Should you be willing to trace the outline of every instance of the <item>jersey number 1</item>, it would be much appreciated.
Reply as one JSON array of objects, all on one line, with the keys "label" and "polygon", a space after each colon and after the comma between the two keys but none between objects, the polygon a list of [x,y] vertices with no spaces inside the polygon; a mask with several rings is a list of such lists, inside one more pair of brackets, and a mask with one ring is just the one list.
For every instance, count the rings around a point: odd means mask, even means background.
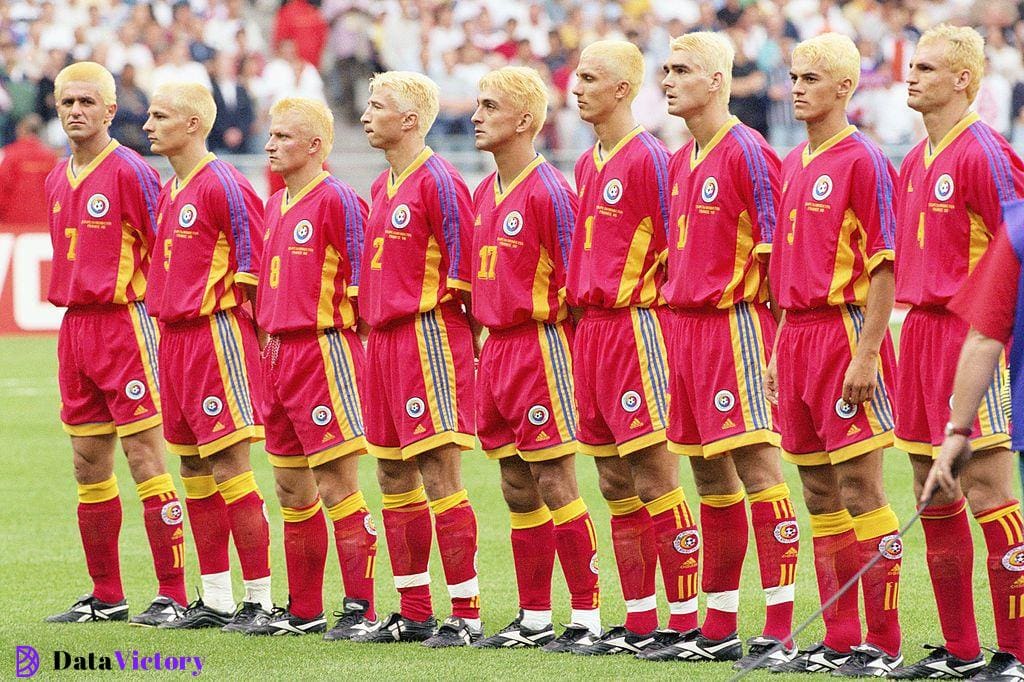
[{"label": "jersey number 1", "polygon": [[487,280],[495,280],[496,262],[498,254],[497,246],[483,246],[480,250],[480,254],[481,262],[480,269],[477,275],[478,279]]}]

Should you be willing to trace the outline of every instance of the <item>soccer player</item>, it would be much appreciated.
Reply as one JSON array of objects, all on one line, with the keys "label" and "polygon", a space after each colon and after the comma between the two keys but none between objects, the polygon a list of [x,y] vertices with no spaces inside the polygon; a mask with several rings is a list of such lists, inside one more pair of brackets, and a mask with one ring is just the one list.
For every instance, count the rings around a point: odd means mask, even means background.
[{"label": "soccer player", "polygon": [[574,455],[576,450],[571,351],[572,327],[565,302],[564,283],[577,200],[562,175],[535,150],[534,141],[546,118],[547,88],[534,68],[508,66],[488,73],[479,83],[478,106],[473,117],[476,148],[492,153],[498,170],[481,181],[473,196],[476,217],[473,235],[473,315],[489,331],[480,356],[476,409],[477,431],[484,451],[499,462],[503,495],[510,510],[512,550],[519,593],[520,616],[501,631],[477,643],[479,647],[537,647],[552,643],[551,594],[552,571],[557,551],[569,587],[572,609],[570,639],[582,628],[595,637],[601,634],[595,531],[576,481]]},{"label": "soccer player", "polygon": [[1020,517],[1013,490],[1014,464],[1007,421],[1000,404],[1004,367],[992,373],[982,406],[973,422],[949,422],[956,359],[969,325],[946,307],[983,255],[1001,222],[1001,203],[1019,197],[1024,186],[1024,166],[1005,139],[969,110],[979,88],[985,61],[983,38],[972,28],[941,25],[927,31],[918,44],[907,75],[909,106],[922,114],[928,136],[906,156],[900,169],[895,272],[896,300],[912,306],[902,328],[897,386],[896,445],[911,454],[917,497],[946,434],[968,438],[974,455],[962,472],[963,489],[948,495],[939,490],[922,514],[929,570],[945,642],[916,664],[901,669],[892,676],[907,679],[926,677],[969,677],[985,665],[977,632],[973,600],[973,546],[966,508],[967,503],[982,526],[995,574],[990,584],[1000,648],[1021,654],[1020,626],[1013,622],[1010,584],[1001,578],[1000,561],[1007,549],[1001,523]]},{"label": "soccer player", "polygon": [[[352,638],[362,642],[422,641],[428,647],[464,646],[480,638],[479,591],[476,567],[477,527],[475,515],[461,481],[461,451],[473,448],[474,348],[468,312],[471,276],[472,206],[467,186],[454,168],[424,144],[439,109],[437,85],[424,75],[395,71],[376,75],[370,82],[370,98],[361,119],[370,145],[383,151],[390,167],[374,181],[360,273],[359,315],[369,325],[362,402],[367,449],[378,459],[378,478],[383,495],[383,521],[400,608],[375,631]],[[431,510],[453,611],[436,632],[429,586],[428,561],[432,542]]]},{"label": "soccer player", "polygon": [[669,195],[668,152],[662,143],[636,123],[631,106],[643,80],[644,59],[636,45],[622,41],[598,41],[584,49],[577,70],[576,94],[581,118],[593,126],[599,142],[579,158],[574,171],[580,204],[571,246],[567,282],[567,302],[580,313],[573,349],[579,451],[595,457],[601,492],[611,510],[612,542],[627,612],[625,624],[609,629],[601,639],[587,643],[587,632],[577,632],[580,641],[573,651],[585,654],[636,653],[660,644],[655,595],[655,568],[660,558],[671,614],[668,626],[678,634],[697,627],[697,531],[678,481],[678,459],[665,448],[668,401],[666,354],[656,307],[664,273],[660,259],[666,243]]},{"label": "soccer player", "polygon": [[272,171],[281,175],[287,188],[274,194],[267,203],[257,311],[258,328],[270,335],[262,354],[259,411],[264,420],[269,455],[284,520],[284,539],[290,600],[287,608],[259,618],[249,634],[300,634],[324,632],[323,587],[328,535],[322,507],[331,518],[346,596],[338,622],[325,639],[346,639],[375,627],[373,579],[377,535],[358,484],[358,462],[365,449],[358,388],[364,350],[355,329],[359,266],[367,207],[352,189],[321,169],[334,141],[333,115],[324,103],[306,98],[284,98],[270,108],[270,137],[265,147]]},{"label": "soccer player", "polygon": [[[114,77],[100,64],[80,61],[63,69],[55,79],[54,92],[59,118],[70,144],[71,157],[54,168],[46,179],[46,199],[54,257],[48,299],[55,305],[67,308],[59,333],[58,348],[61,420],[71,439],[79,500],[78,523],[93,589],[64,612],[47,618],[51,622],[79,622],[128,619],[128,608],[121,580],[118,545],[123,511],[113,470],[116,438],[120,438],[143,508],[144,521],[159,585],[158,594],[146,611],[131,618],[131,624],[152,627],[180,614],[187,602],[184,580],[184,543],[181,505],[164,461],[157,362],[157,331],[144,302],[155,229],[159,175],[135,153],[109,137],[109,126],[117,109]],[[7,201],[28,201],[30,197],[8,197]]]},{"label": "soccer player", "polygon": [[763,380],[777,325],[767,305],[767,260],[759,257],[774,232],[778,202],[780,160],[759,133],[741,124],[728,110],[734,47],[724,34],[695,32],[673,39],[662,85],[667,97],[669,114],[683,117],[694,139],[674,154],[669,166],[672,183],[666,281],[661,290],[668,306],[661,315],[669,353],[670,402],[668,438],[670,452],[688,456],[701,500],[700,520],[706,560],[701,587],[707,595],[708,611],[701,628],[681,636],[676,643],[641,657],[659,660],[740,660],[743,650],[736,634],[740,577],[747,546],[748,524],[743,492],[748,496],[766,603],[766,621],[761,635],[750,639],[748,655],[735,665],[744,670],[772,649],[762,668],[791,658],[790,640],[799,534],[789,490],[783,478],[771,407],[764,393]]},{"label": "soccer player", "polygon": [[827,32],[797,45],[792,54],[791,78],[795,117],[806,124],[808,140],[785,157],[782,169],[783,186],[777,229],[771,236],[770,284],[783,313],[766,377],[768,398],[777,401],[783,458],[798,465],[809,514],[820,599],[824,603],[866,562],[881,552],[882,558],[859,581],[864,596],[867,637],[862,644],[857,589],[848,590],[825,614],[825,641],[774,667],[774,671],[803,672],[833,670],[839,676],[882,676],[901,665],[898,601],[902,548],[897,532],[899,523],[885,496],[882,472],[882,450],[893,443],[893,425],[888,385],[895,363],[887,325],[893,303],[894,170],[877,146],[847,122],[846,107],[859,79],[860,55],[850,38]]},{"label": "soccer player", "polygon": [[[240,305],[254,299],[262,243],[262,207],[251,185],[239,172],[207,151],[205,141],[217,113],[210,91],[198,83],[168,83],[154,91],[144,128],[154,153],[167,157],[176,175],[164,187],[159,197],[157,262],[152,269],[149,301],[163,331],[159,351],[164,389],[164,433],[170,452],[179,455],[188,512],[202,575],[203,595],[181,617],[162,626],[176,628],[222,627],[226,631],[245,631],[256,616],[270,612],[269,532],[263,501],[249,462],[249,443],[263,439],[263,427],[250,398],[250,377],[258,381],[256,331],[249,313]],[[228,558],[229,533],[234,539],[245,584],[245,596],[235,615]]]}]

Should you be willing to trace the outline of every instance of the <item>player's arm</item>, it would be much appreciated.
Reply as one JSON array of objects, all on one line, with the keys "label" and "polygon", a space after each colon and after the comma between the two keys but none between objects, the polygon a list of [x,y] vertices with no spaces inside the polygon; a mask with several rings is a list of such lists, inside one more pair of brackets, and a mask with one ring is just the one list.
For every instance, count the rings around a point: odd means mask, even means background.
[{"label": "player's arm", "polygon": [[[990,239],[995,234],[1002,221],[1002,203],[1011,201],[1024,196],[1024,163],[1005,140],[1001,139],[976,147],[968,162],[970,180],[965,188],[967,209],[980,216]],[[987,135],[988,128],[981,128],[980,134]]]},{"label": "player's arm", "polygon": [[[461,300],[469,323],[474,332],[474,339],[478,339],[480,326],[472,316],[471,290],[472,266],[473,203],[469,190],[462,178],[456,174],[445,172],[440,174],[437,183],[437,193],[432,195],[437,207],[439,220],[434,221],[435,228],[440,227],[438,237],[445,245],[449,258],[449,267],[447,275],[447,285],[449,289],[461,291]],[[478,351],[476,340],[473,349]]]}]

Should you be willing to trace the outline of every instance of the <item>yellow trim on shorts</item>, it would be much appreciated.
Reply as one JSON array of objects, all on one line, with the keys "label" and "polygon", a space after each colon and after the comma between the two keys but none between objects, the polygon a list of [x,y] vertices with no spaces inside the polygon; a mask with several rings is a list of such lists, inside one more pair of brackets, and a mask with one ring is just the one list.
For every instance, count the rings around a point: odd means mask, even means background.
[{"label": "yellow trim on shorts", "polygon": [[779,447],[781,440],[780,434],[769,429],[757,430],[734,435],[707,444],[702,447],[704,458],[711,458],[727,454],[737,448],[761,444]]},{"label": "yellow trim on shorts", "polygon": [[521,459],[527,462],[536,462],[551,461],[575,454],[577,450],[577,443],[572,441],[534,450],[519,450],[518,452]]},{"label": "yellow trim on shorts", "polygon": [[856,442],[834,451],[828,453],[829,460],[831,464],[838,464],[869,453],[877,449],[883,449],[889,447],[893,444],[893,435],[892,431],[885,431],[862,441]]},{"label": "yellow trim on shorts", "polygon": [[169,453],[180,456],[199,456],[199,452],[198,447],[194,444],[177,444],[169,441],[165,441],[166,448]]},{"label": "yellow trim on shorts", "polygon": [[366,445],[365,437],[361,436],[343,442],[326,449],[306,456],[309,468],[314,468],[335,460],[352,455],[358,456],[366,453],[367,448]]},{"label": "yellow trim on shorts", "polygon": [[830,464],[828,453],[823,451],[818,451],[810,453],[793,453],[781,448],[781,455],[783,460],[794,464],[798,466],[812,466]]},{"label": "yellow trim on shorts", "polygon": [[[569,401],[573,399],[573,388],[571,348],[561,325],[549,325],[541,323],[537,325],[538,343],[542,359],[542,363],[552,415],[560,438],[563,442],[573,440],[575,436],[572,426],[575,420],[575,413],[571,418],[567,415],[566,406],[560,396],[566,394]],[[560,371],[556,370],[556,364],[553,358],[551,341],[548,337],[549,329],[553,331],[561,348],[565,362]],[[570,411],[574,411],[574,406],[569,404]]]},{"label": "yellow trim on shorts", "polygon": [[513,512],[509,511],[511,529],[516,530],[523,530],[541,526],[553,520],[551,512],[547,506],[543,506],[535,510],[523,513]]},{"label": "yellow trim on shorts", "polygon": [[124,437],[131,436],[162,425],[162,416],[159,412],[144,419],[126,424],[116,426],[115,429],[118,437]]},{"label": "yellow trim on shorts", "polygon": [[607,444],[592,445],[581,441],[578,441],[578,451],[582,454],[594,457],[607,457],[618,456],[619,453],[615,443]]},{"label": "yellow trim on shorts", "polygon": [[[249,413],[255,418],[255,412],[249,395],[248,376],[242,337],[236,315],[230,310],[217,312],[208,317],[209,331],[218,367],[218,375],[225,399],[224,405],[235,429],[243,429],[254,422],[246,416],[242,400],[249,400]],[[241,396],[236,393],[236,383],[239,379],[247,383]],[[234,431],[224,438],[234,436]],[[199,453],[202,456],[202,445]],[[229,355],[234,357],[229,361]],[[235,440],[229,445],[239,441]],[[231,367],[236,364],[241,366]]]},{"label": "yellow trim on shorts", "polygon": [[218,453],[238,443],[248,440],[250,443],[264,440],[265,436],[264,427],[261,425],[250,425],[239,429],[220,438],[212,442],[195,446],[196,452],[192,453],[204,458]]},{"label": "yellow trim on shorts", "polygon": [[646,448],[666,442],[666,429],[659,429],[649,433],[627,441],[617,445],[617,450],[620,456],[624,457]]},{"label": "yellow trim on shorts", "polygon": [[518,455],[518,450],[515,443],[508,443],[497,448],[486,450],[484,452],[487,458],[493,460],[498,460]]},{"label": "yellow trim on shorts", "polygon": [[[328,335],[327,331],[321,331],[316,335],[323,365],[323,376],[328,389],[334,419],[338,425],[343,441],[347,442],[363,436],[356,436],[357,431],[363,434],[363,425],[361,421],[361,405],[355,378],[355,362],[347,341],[341,331]],[[332,351],[340,354],[340,364],[334,361]],[[347,400],[342,398],[342,390],[346,392]],[[345,382],[345,387],[339,386],[339,382]],[[351,420],[354,411],[356,423]],[[322,460],[329,461],[337,457],[333,457]]]},{"label": "yellow trim on shorts", "polygon": [[128,304],[127,309],[131,325],[139,352],[148,390],[156,412],[161,413],[161,399],[157,380],[158,370],[158,359],[151,351],[158,352],[159,340],[160,336],[158,327],[145,309],[144,303],[137,301]]},{"label": "yellow trim on shorts", "polygon": [[679,443],[667,438],[667,447],[668,451],[679,456],[694,457],[704,457],[703,446],[700,444],[687,444]]},{"label": "yellow trim on shorts", "polygon": [[[667,381],[668,369],[665,360],[667,353],[659,318],[653,309],[646,308],[644,313],[634,305],[630,310],[630,316],[635,346],[637,350],[637,360],[640,373],[646,409],[652,427],[663,432],[667,426],[669,405]],[[651,328],[654,336],[653,343],[647,343],[642,326],[641,314],[648,314],[651,318]],[[651,368],[659,364],[664,383],[656,386],[654,382],[659,381],[652,375]],[[620,455],[627,454],[633,450],[623,453],[622,444],[618,446]]]},{"label": "yellow trim on shorts", "polygon": [[116,425],[112,422],[101,422],[72,425],[62,422],[63,430],[71,436],[80,437],[98,436],[112,434],[116,433]]},{"label": "yellow trim on shorts", "polygon": [[409,460],[423,453],[445,445],[454,444],[464,451],[473,449],[476,444],[474,435],[451,431],[445,431],[433,435],[410,444],[401,448],[401,459]]},{"label": "yellow trim on shorts", "polygon": [[397,461],[403,461],[402,449],[399,447],[379,446],[367,441],[366,445],[368,453],[376,458]]}]

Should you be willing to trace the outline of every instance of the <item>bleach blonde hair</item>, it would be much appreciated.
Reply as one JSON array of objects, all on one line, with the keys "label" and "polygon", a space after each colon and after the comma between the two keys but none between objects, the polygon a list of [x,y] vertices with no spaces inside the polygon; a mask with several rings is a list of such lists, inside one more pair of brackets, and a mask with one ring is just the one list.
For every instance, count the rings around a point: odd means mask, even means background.
[{"label": "bleach blonde hair", "polygon": [[507,66],[490,72],[482,77],[479,83],[480,91],[490,88],[497,90],[508,96],[513,107],[519,111],[531,114],[533,121],[531,128],[532,137],[536,137],[542,128],[546,119],[548,96],[548,91],[538,72],[534,68],[518,66]]},{"label": "bleach blonde hair", "polygon": [[819,64],[825,69],[826,74],[838,82],[848,78],[851,82],[851,87],[847,99],[853,94],[859,82],[861,56],[856,46],[850,38],[844,35],[830,32],[821,34],[800,43],[793,49],[792,56],[794,62],[798,57],[810,62]]},{"label": "bleach blonde hair", "polygon": [[721,33],[702,31],[690,33],[671,39],[669,48],[673,51],[683,51],[693,56],[696,64],[710,77],[717,73],[721,74],[722,83],[717,95],[726,105],[730,100],[731,89],[731,75],[735,53],[735,49],[731,40]]},{"label": "bleach blonde hair", "polygon": [[310,138],[317,137],[321,139],[321,152],[319,160],[323,161],[331,151],[334,141],[334,118],[332,112],[322,101],[301,97],[290,97],[281,99],[270,108],[269,112],[272,122],[275,117],[291,114],[296,116],[305,132],[309,134]]},{"label": "bleach blonde hair", "polygon": [[174,109],[188,116],[198,117],[201,135],[205,139],[211,130],[217,115],[216,105],[210,92],[205,86],[197,82],[169,82],[158,86],[153,94],[153,98],[161,97],[166,98]]},{"label": "bleach blonde hair", "polygon": [[630,94],[627,101],[632,102],[638,94],[643,83],[645,72],[645,63],[643,55],[637,46],[630,42],[618,40],[601,40],[590,44],[581,52],[580,61],[589,58],[597,59],[609,74],[617,79],[626,81],[630,86]]},{"label": "bleach blonde hair", "polygon": [[439,109],[439,88],[435,82],[426,76],[418,73],[405,71],[389,71],[376,74],[370,79],[369,88],[371,94],[380,88],[385,88],[390,92],[398,108],[404,113],[413,112],[418,115],[418,131],[421,136],[426,136],[436,119]]},{"label": "bleach blonde hair", "polygon": [[980,88],[985,66],[985,51],[984,39],[974,28],[967,26],[954,26],[947,24],[940,24],[924,32],[917,46],[943,41],[947,43],[944,53],[945,64],[954,72],[969,71],[972,79],[965,90],[969,103],[974,100]]},{"label": "bleach blonde hair", "polygon": [[114,77],[104,66],[92,61],[82,61],[64,67],[58,74],[54,82],[54,96],[59,102],[64,86],[70,82],[84,82],[94,85],[97,89],[103,104],[108,106],[116,104],[116,89]]}]

